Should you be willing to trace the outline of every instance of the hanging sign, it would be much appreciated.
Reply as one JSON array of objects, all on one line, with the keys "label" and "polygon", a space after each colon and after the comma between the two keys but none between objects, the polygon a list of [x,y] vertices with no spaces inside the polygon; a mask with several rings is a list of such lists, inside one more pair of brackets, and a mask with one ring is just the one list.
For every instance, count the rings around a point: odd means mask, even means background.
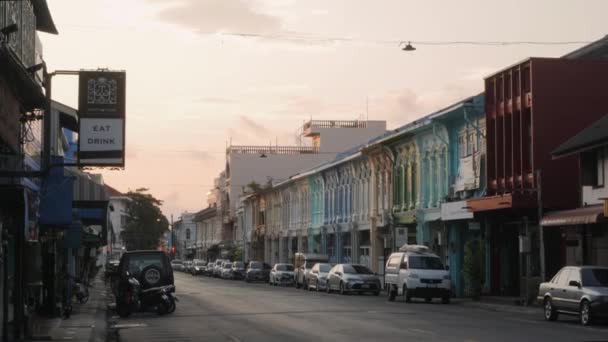
[{"label": "hanging sign", "polygon": [[95,71],[79,71],[79,144],[78,157],[80,166],[112,166],[123,167],[125,162],[125,123],[126,73],[122,71],[112,71],[99,70]]}]

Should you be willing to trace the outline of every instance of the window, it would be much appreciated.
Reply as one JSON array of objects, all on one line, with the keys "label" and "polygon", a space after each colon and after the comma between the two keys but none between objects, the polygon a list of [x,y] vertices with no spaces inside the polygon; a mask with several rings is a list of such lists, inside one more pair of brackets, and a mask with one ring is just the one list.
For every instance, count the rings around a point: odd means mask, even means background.
[{"label": "window", "polygon": [[397,267],[401,258],[400,256],[394,256],[390,258],[388,263],[388,267]]},{"label": "window", "polygon": [[190,229],[187,229],[186,232],[186,239],[188,240],[190,239],[191,233]]},{"label": "window", "polygon": [[467,155],[467,142],[466,137],[464,134],[459,136],[459,140],[458,144],[459,148],[459,154],[461,158],[466,157]]},{"label": "window", "polygon": [[126,227],[127,225],[127,220],[128,216],[126,215],[121,215],[120,218],[120,223],[121,227]]},{"label": "window", "polygon": [[605,181],[604,177],[605,173],[604,166],[605,168],[605,160],[604,149],[598,149],[596,153],[596,168],[595,187],[603,187]]}]

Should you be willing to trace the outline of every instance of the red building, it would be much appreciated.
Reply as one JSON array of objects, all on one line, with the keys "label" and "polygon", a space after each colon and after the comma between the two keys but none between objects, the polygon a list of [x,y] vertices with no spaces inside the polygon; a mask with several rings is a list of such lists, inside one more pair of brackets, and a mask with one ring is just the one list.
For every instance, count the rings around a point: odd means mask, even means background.
[{"label": "red building", "polygon": [[[546,209],[560,209],[575,208],[579,202],[579,166],[575,157],[552,160],[551,152],[570,137],[608,113],[608,60],[597,60],[541,58],[532,58],[493,74],[485,80],[485,102],[487,155],[486,164],[486,196],[468,201],[468,206],[485,225],[489,273],[487,288],[491,293],[505,295],[528,295],[533,294],[542,272],[540,253],[541,247],[538,225],[537,188],[542,187],[542,206]],[[545,239],[547,246],[545,255],[549,255],[554,245]],[[540,170],[541,182],[536,178]]]}]

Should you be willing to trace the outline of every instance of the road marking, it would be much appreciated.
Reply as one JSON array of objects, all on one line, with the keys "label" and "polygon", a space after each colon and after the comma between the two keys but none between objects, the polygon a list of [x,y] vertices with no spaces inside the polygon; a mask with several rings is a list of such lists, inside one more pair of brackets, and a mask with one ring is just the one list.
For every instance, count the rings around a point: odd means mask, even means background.
[{"label": "road marking", "polygon": [[124,329],[131,328],[144,327],[148,326],[147,324],[143,323],[133,323],[129,324],[116,324],[112,326],[111,327],[111,328],[118,329]]}]

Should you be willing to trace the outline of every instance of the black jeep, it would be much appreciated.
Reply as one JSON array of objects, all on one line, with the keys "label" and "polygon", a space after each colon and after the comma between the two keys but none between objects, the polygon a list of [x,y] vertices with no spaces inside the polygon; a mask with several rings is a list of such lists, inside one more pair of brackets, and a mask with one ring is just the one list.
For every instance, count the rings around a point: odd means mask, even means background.
[{"label": "black jeep", "polygon": [[126,275],[127,271],[139,281],[142,289],[170,285],[174,285],[174,281],[173,270],[168,257],[165,252],[150,250],[148,251],[138,251],[126,252],[122,255],[118,269],[118,275],[121,281],[126,281]]}]

